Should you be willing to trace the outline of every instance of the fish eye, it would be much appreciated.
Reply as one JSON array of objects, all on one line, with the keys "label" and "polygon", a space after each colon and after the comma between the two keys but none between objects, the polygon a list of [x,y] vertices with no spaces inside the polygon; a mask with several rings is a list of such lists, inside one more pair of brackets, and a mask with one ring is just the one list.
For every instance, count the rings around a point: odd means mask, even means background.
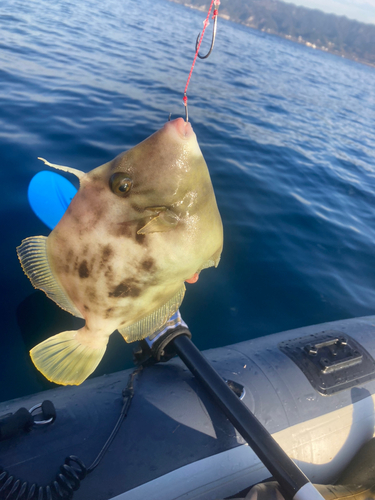
[{"label": "fish eye", "polygon": [[118,196],[123,197],[127,195],[132,187],[133,182],[131,178],[130,178],[125,174],[121,172],[116,172],[110,177],[109,184],[110,188],[114,194]]}]

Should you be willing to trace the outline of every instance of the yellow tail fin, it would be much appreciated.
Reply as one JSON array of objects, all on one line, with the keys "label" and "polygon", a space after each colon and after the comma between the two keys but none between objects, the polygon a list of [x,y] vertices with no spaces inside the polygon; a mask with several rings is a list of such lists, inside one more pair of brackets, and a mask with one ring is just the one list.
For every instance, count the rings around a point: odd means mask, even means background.
[{"label": "yellow tail fin", "polygon": [[36,367],[48,380],[61,385],[79,385],[95,370],[102,358],[106,349],[108,338],[103,338],[103,341],[96,347],[84,345],[77,340],[78,331],[66,331],[49,338],[36,346],[30,351],[30,355],[33,362]]}]

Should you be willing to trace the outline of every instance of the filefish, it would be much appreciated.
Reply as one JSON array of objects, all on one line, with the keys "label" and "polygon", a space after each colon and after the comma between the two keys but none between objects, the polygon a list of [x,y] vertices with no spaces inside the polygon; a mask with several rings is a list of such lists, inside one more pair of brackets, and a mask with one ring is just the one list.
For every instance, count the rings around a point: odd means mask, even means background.
[{"label": "filefish", "polygon": [[161,129],[139,144],[110,161],[86,173],[73,168],[53,164],[41,159],[48,165],[74,174],[79,178],[80,186],[63,217],[48,237],[38,236],[25,239],[16,250],[23,269],[34,287],[42,290],[63,309],[85,320],[85,325],[77,331],[66,331],[53,336],[34,347],[30,352],[31,358],[37,369],[49,380],[62,385],[79,385],[93,372],[104,355],[109,337],[117,329],[128,343],[147,337],[161,328],[178,309],[184,297],[186,281],[195,282],[203,269],[218,265],[223,245],[223,229],[208,169],[190,123],[179,118],[165,124]]}]

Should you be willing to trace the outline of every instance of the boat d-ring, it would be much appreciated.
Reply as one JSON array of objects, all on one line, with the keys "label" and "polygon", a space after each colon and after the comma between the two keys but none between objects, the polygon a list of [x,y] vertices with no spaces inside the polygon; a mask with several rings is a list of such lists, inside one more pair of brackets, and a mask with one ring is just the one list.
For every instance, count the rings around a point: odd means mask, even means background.
[{"label": "boat d-ring", "polygon": [[237,396],[242,401],[246,394],[246,390],[244,386],[241,384],[232,380],[223,378],[223,379],[227,385]]},{"label": "boat d-ring", "polygon": [[[56,411],[54,406],[52,402],[48,400],[46,400],[41,403],[34,405],[29,411],[29,412],[33,418],[33,425],[37,426],[50,424],[54,422],[56,418]],[[34,418],[40,414],[44,418],[40,419]],[[35,414],[40,408],[41,412]]]}]

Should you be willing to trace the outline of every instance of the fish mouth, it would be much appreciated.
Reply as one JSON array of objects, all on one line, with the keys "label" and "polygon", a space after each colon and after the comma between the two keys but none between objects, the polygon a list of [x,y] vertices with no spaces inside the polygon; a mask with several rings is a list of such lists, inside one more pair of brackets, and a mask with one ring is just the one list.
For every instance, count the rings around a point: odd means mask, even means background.
[{"label": "fish mouth", "polygon": [[191,278],[184,280],[188,283],[192,284],[197,282],[199,278],[199,272],[196,272]]},{"label": "fish mouth", "polygon": [[176,133],[176,131],[180,138],[184,139],[188,139],[193,136],[195,136],[195,134],[191,125],[190,122],[186,122],[182,117],[175,119],[176,120],[168,121],[164,126],[164,128],[167,132]]}]

